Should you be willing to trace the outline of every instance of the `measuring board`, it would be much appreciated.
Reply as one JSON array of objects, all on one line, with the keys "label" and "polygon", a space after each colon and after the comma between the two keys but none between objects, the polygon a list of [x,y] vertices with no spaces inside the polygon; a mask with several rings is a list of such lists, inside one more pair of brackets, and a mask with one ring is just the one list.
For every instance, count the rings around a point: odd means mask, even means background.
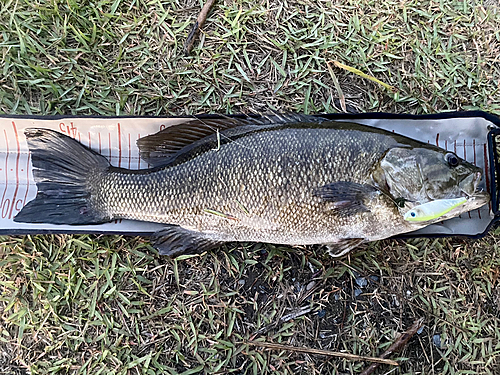
[{"label": "measuring board", "polygon": [[[97,233],[143,235],[149,235],[161,228],[161,224],[150,223],[128,220],[120,220],[98,225],[62,225],[17,223],[12,220],[26,203],[35,198],[37,190],[33,177],[29,151],[24,134],[25,128],[46,128],[55,130],[72,137],[106,157],[113,166],[130,169],[148,169],[148,164],[141,160],[136,142],[141,137],[155,133],[167,127],[191,120],[185,117],[159,118],[135,118],[131,117],[107,118],[72,117],[42,118],[8,117],[0,117],[0,234],[53,233]],[[494,123],[482,117],[451,118],[433,119],[383,118],[371,119],[365,118],[343,119],[333,114],[335,120],[352,121],[402,134],[414,139],[433,144],[453,152],[464,159],[482,168],[485,173],[480,187],[488,191],[493,174],[489,171],[489,153],[487,141],[487,135],[492,128],[497,128]],[[447,221],[429,226],[414,233],[416,235],[466,235],[473,236],[484,233],[494,218],[490,205]]]}]

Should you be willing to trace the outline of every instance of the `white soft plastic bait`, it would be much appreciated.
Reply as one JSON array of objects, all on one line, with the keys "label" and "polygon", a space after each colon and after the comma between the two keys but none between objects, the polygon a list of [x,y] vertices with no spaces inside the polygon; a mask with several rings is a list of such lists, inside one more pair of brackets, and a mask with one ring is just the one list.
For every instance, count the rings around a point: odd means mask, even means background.
[{"label": "white soft plastic bait", "polygon": [[415,207],[409,211],[404,215],[404,219],[411,222],[421,222],[428,221],[439,218],[449,212],[453,209],[463,204],[467,201],[467,198],[461,197],[462,198],[449,199],[445,199],[435,200]]}]

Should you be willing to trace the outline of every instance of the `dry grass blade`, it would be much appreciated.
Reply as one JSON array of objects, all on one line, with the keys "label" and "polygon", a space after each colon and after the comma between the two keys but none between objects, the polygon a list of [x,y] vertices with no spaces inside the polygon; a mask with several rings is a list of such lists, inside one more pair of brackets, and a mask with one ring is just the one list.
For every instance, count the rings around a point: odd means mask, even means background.
[{"label": "dry grass blade", "polygon": [[345,96],[341,88],[337,78],[331,66],[331,62],[327,62],[327,65],[329,73],[333,81],[338,94],[341,107],[341,108],[344,113],[347,112],[346,104],[345,100]]},{"label": "dry grass blade", "polygon": [[[425,319],[421,318],[414,322],[412,326],[395,341],[379,358],[386,358],[396,352],[400,351],[416,333],[422,326]],[[373,363],[359,375],[369,375],[379,367],[379,363]]]},{"label": "dry grass blade", "polygon": [[358,75],[362,77],[370,80],[381,85],[387,89],[393,92],[397,92],[399,90],[393,86],[387,84],[381,81],[376,78],[365,73],[360,70],[347,65],[341,63],[337,61],[333,61],[334,64],[338,67],[346,70],[350,72]]},{"label": "dry grass blade", "polygon": [[380,364],[385,364],[395,366],[399,366],[398,362],[391,360],[380,358],[363,356],[347,353],[316,349],[311,348],[299,347],[278,344],[265,342],[249,341],[245,344],[275,350],[293,351],[296,352],[337,357],[347,359],[353,361],[361,361],[374,362]]}]

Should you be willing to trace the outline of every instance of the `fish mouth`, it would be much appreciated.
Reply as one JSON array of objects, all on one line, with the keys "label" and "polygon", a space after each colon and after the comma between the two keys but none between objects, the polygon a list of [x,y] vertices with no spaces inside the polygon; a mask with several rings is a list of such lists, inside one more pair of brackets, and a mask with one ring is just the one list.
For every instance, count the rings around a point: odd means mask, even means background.
[{"label": "fish mouth", "polygon": [[451,211],[451,217],[456,216],[456,213],[461,211],[464,212],[473,210],[481,207],[486,204],[490,201],[490,197],[489,193],[485,191],[481,188],[479,188],[479,183],[481,182],[482,176],[482,172],[475,172],[468,176],[463,182],[460,187],[460,197],[463,197],[467,199],[464,205],[456,208]]},{"label": "fish mouth", "polygon": [[481,190],[477,191],[472,195],[470,195],[466,197],[468,202],[474,202],[476,206],[477,205],[483,205],[489,202],[490,200],[490,195],[486,191]]},{"label": "fish mouth", "polygon": [[[468,200],[465,205],[471,210],[482,206],[486,204],[490,201],[490,197],[489,193],[478,187],[479,184],[482,178],[482,172],[476,172],[466,179],[473,179],[470,181],[460,191],[460,197],[464,197]],[[472,186],[472,192],[467,191],[466,187],[469,187]]]},{"label": "fish mouth", "polygon": [[482,195],[483,192],[482,189],[478,189],[478,186],[482,178],[482,173],[480,172],[475,172],[462,181],[461,185],[462,185],[460,192],[460,197],[464,197],[468,199],[473,196],[478,195],[476,194]]}]

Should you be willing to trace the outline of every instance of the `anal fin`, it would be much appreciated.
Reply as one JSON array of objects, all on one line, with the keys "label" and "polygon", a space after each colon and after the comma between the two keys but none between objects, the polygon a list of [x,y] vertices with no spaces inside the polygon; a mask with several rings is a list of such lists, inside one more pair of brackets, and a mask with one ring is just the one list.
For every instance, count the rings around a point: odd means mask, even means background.
[{"label": "anal fin", "polygon": [[365,241],[365,239],[361,238],[351,238],[349,239],[344,239],[334,243],[331,243],[326,245],[328,252],[332,257],[337,258],[341,257],[345,255]]},{"label": "anal fin", "polygon": [[205,237],[204,237],[202,233],[191,231],[175,225],[170,225],[154,233],[151,238],[152,245],[159,251],[160,255],[164,255],[174,257],[184,254],[194,254],[203,252],[214,248],[223,244],[225,242],[215,241]]}]

